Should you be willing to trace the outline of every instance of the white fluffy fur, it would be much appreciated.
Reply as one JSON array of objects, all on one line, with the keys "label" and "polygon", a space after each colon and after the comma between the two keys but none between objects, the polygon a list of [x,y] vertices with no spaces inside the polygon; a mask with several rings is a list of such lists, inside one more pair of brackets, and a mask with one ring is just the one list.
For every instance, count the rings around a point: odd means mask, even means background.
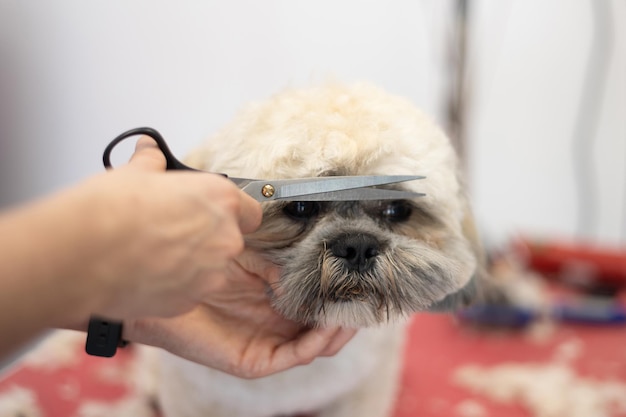
[{"label": "white fluffy fur", "polygon": [[[406,185],[428,195],[423,203],[460,220],[465,210],[458,197],[461,189],[458,179],[456,154],[445,134],[422,112],[406,99],[391,95],[379,88],[366,83],[358,83],[353,85],[331,84],[305,89],[287,90],[261,103],[252,103],[243,108],[233,121],[190,155],[188,162],[192,165],[238,177],[275,179],[315,176],[349,166],[350,175],[372,175],[420,174],[428,176],[428,181],[418,181]],[[458,229],[459,223],[447,225]]]},{"label": "white fluffy fur", "polygon": [[[390,95],[368,84],[343,85],[332,84],[301,90],[288,90],[262,103],[249,105],[228,125],[186,159],[190,165],[215,172],[224,172],[231,176],[272,179],[316,176],[331,173],[342,175],[385,174],[420,174],[429,176],[426,181],[416,181],[408,186],[427,194],[422,203],[437,212],[451,234],[460,235],[466,208],[461,197],[462,190],[458,180],[456,156],[447,138],[429,119],[406,100]],[[403,352],[404,323],[362,330],[336,357],[317,359],[310,364],[257,380],[244,380],[196,365],[168,354],[163,354],[160,365],[159,399],[166,417],[267,417],[317,411],[324,417],[381,417],[389,415],[394,405]],[[465,272],[457,287],[465,286],[470,274]]]},{"label": "white fluffy fur", "polygon": [[334,357],[317,359],[312,363],[259,379],[246,380],[231,376],[212,369],[203,367],[169,354],[164,354],[160,364],[160,380],[158,398],[166,417],[260,417],[283,416],[320,411],[319,417],[390,416],[394,403],[400,368],[404,332],[401,326],[389,327],[374,329],[363,329]]}]

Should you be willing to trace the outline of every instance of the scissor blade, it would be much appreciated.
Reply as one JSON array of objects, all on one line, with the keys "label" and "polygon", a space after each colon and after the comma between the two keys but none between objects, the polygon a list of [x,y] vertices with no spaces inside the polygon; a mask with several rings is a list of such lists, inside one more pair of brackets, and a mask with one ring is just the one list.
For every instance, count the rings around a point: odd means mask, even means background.
[{"label": "scissor blade", "polygon": [[[247,184],[240,183],[240,187],[249,194],[259,201],[280,200],[293,200],[306,201],[302,198],[310,195],[349,190],[357,190],[350,199],[357,200],[360,192],[364,187],[391,184],[425,178],[424,176],[406,175],[374,175],[370,176],[351,176],[319,177],[276,180],[261,180],[251,181]],[[326,199],[333,199],[329,197]]]},{"label": "scissor blade", "polygon": [[294,197],[342,190],[357,189],[365,187],[390,184],[414,180],[424,178],[420,176],[396,175],[387,175],[385,176],[345,176],[308,178],[298,179],[293,182],[288,182],[281,184],[274,185],[277,189],[278,193],[277,198],[281,199]]},{"label": "scissor blade", "polygon": [[411,199],[425,196],[427,194],[414,192],[398,190],[381,189],[371,188],[363,188],[357,189],[341,190],[321,193],[304,195],[290,198],[283,198],[278,200],[299,201],[352,201],[375,200],[392,200]]}]

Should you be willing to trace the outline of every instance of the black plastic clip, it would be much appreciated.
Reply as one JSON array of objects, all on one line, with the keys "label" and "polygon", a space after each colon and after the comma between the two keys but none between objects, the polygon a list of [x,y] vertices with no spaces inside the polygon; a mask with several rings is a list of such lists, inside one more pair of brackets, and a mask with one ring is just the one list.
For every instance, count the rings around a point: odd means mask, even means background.
[{"label": "black plastic clip", "polygon": [[126,341],[122,339],[122,332],[123,326],[122,322],[108,320],[100,317],[92,316],[89,322],[85,350],[87,354],[95,356],[108,357],[114,357],[118,347],[123,347],[127,345]]}]

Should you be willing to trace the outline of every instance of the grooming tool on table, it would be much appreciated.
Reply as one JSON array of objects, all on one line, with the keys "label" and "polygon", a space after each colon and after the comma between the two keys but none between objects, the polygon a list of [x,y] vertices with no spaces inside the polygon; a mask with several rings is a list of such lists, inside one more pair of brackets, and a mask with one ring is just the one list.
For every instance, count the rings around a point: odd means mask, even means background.
[{"label": "grooming tool on table", "polygon": [[574,324],[601,325],[626,325],[626,307],[617,300],[608,299],[586,296],[581,296],[570,300],[564,300],[555,302],[544,311],[524,306],[514,305],[478,305],[467,308],[457,313],[458,318],[465,323],[488,327],[520,328],[530,324],[535,320],[543,318],[548,318],[558,322]]},{"label": "grooming tool on table", "polygon": [[583,241],[572,241],[553,239],[531,239],[520,237],[513,242],[513,250],[525,263],[527,267],[540,273],[547,278],[554,279],[559,282],[590,291],[618,292],[626,289],[626,249],[622,246],[614,246],[595,244]]},{"label": "grooming tool on table", "polygon": [[[218,174],[228,178],[240,188],[259,202],[275,200],[292,201],[344,201],[367,200],[388,200],[409,199],[423,196],[426,194],[414,192],[370,187],[392,184],[426,178],[424,176],[408,175],[337,176],[271,180],[228,177],[226,174]],[[186,170],[199,171],[184,164],[174,157],[165,141],[158,131],[148,127],[143,127],[130,130],[118,136],[106,147],[103,157],[103,161],[106,168],[111,168],[110,155],[113,148],[123,140],[132,136],[145,135],[155,140],[159,148],[165,156],[167,163],[166,170]]]}]

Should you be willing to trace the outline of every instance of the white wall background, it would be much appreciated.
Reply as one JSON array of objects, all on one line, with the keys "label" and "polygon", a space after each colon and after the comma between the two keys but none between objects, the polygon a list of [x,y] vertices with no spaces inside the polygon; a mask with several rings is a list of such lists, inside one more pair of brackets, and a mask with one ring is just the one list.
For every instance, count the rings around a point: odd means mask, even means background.
[{"label": "white wall background", "polygon": [[[189,1],[121,0],[87,2],[79,0],[32,1],[0,0],[0,206],[13,205],[53,191],[101,170],[101,152],[109,140],[126,129],[148,124],[164,133],[176,155],[182,155],[225,123],[242,103],[263,98],[289,85],[296,86],[333,77],[343,80],[369,80],[394,93],[404,95],[441,120],[442,95],[446,90],[446,44],[451,27],[452,0],[393,1],[353,0],[291,1],[287,0]],[[471,3],[471,44],[469,60],[470,102],[468,175],[477,216],[487,239],[498,242],[520,231],[543,235],[580,236],[611,243],[626,244],[626,44],[626,2],[618,0],[477,0]],[[612,9],[608,19],[614,32],[608,73],[603,79],[606,90],[599,106],[599,127],[589,138],[588,156],[594,170],[592,196],[597,212],[592,222],[581,230],[572,146],[585,71],[594,33],[592,2],[603,1]]]},{"label": "white wall background", "polygon": [[[558,237],[579,237],[602,243],[626,245],[626,2],[606,0],[489,1],[478,1],[473,30],[474,47],[472,54],[473,107],[471,111],[469,134],[471,184],[477,213],[487,236],[496,239],[516,231]],[[591,74],[598,77],[591,86],[594,94],[588,95],[583,88],[590,58],[594,64]],[[585,110],[581,119],[581,101]],[[597,96],[598,102],[589,100]]]}]

